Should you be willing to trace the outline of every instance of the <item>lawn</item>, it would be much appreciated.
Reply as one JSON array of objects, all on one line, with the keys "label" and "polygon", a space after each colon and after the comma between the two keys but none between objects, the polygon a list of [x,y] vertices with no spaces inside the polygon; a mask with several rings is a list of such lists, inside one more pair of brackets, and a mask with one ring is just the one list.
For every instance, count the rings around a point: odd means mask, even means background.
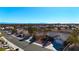
[{"label": "lawn", "polygon": [[0,51],[5,51],[5,48],[0,48]]}]

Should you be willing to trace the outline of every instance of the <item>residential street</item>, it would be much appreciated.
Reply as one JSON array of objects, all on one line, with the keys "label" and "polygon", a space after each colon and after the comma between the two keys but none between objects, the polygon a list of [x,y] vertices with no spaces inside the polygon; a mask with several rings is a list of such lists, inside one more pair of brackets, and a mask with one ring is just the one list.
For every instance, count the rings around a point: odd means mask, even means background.
[{"label": "residential street", "polygon": [[3,32],[5,38],[17,46],[21,48],[25,51],[52,51],[49,49],[43,48],[34,44],[28,45],[28,42],[22,41],[20,41],[16,38],[10,35],[8,35],[2,31],[0,29],[0,32]]}]

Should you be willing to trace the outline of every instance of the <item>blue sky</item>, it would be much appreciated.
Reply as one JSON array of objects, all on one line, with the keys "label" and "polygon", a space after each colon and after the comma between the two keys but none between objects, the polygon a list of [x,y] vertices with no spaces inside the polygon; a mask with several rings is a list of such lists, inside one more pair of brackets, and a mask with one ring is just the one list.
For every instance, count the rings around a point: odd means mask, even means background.
[{"label": "blue sky", "polygon": [[0,23],[79,23],[79,8],[77,7],[0,7]]}]

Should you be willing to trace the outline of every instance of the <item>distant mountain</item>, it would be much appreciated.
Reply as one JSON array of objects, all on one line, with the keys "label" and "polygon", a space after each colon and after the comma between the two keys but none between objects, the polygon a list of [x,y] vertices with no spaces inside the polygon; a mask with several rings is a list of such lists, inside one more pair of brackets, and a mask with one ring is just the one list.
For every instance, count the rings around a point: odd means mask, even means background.
[{"label": "distant mountain", "polygon": [[20,23],[16,22],[18,23],[6,22],[0,22],[0,24],[79,24],[79,23]]}]

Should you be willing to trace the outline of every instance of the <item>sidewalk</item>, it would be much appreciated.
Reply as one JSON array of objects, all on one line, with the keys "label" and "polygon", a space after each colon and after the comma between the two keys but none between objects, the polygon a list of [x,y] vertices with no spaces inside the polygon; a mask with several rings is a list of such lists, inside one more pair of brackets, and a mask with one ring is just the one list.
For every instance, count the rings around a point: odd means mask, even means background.
[{"label": "sidewalk", "polygon": [[7,42],[9,46],[13,47],[14,49],[18,48],[20,52],[21,51],[25,51],[24,50],[14,44],[6,39],[5,37],[0,37],[3,39]]}]

